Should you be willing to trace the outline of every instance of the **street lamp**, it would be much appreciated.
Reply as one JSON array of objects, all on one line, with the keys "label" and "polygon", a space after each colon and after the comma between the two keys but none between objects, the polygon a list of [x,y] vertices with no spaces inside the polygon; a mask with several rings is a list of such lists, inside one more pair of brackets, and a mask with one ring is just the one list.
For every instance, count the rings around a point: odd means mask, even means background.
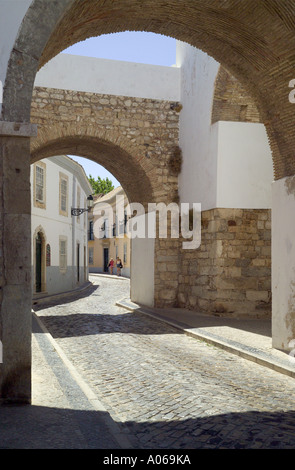
[{"label": "street lamp", "polygon": [[74,216],[79,216],[83,213],[92,209],[93,205],[93,196],[91,195],[89,195],[87,199],[88,203],[88,207],[86,208],[72,208],[71,211],[71,215]]}]

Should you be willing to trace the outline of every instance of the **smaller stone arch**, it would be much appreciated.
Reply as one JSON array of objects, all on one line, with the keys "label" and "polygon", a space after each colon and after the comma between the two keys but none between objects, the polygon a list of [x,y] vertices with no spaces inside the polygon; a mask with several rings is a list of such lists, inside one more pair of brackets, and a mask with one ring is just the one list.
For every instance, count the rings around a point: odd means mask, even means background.
[{"label": "smaller stone arch", "polygon": [[31,139],[31,160],[35,161],[46,157],[65,154],[79,155],[90,159],[102,165],[116,177],[123,187],[130,202],[156,202],[157,198],[167,203],[178,198],[178,175],[171,172],[170,163],[179,142],[179,116],[176,110],[172,109],[169,101],[126,97],[77,91],[35,87],[31,109],[31,122],[38,125],[38,136]]},{"label": "smaller stone arch", "polygon": [[129,201],[143,203],[153,201],[153,189],[151,184],[142,168],[135,161],[131,159],[129,154],[121,148],[108,142],[95,138],[71,136],[46,141],[48,142],[37,149],[37,150],[31,153],[31,163],[35,162],[44,158],[49,158],[56,155],[76,155],[87,158],[103,166],[116,177],[124,189]]},{"label": "smaller stone arch", "polygon": [[33,248],[32,246],[33,251],[32,255],[33,259],[33,293],[37,294],[46,292],[46,251],[47,239],[45,231],[42,226],[43,225],[38,225],[34,231],[32,242]]}]

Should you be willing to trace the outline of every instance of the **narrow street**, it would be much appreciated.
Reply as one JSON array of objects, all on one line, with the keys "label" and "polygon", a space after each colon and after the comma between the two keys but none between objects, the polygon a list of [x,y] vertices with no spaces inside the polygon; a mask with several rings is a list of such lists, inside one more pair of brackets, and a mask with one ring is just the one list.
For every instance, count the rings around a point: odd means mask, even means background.
[{"label": "narrow street", "polygon": [[295,419],[294,379],[288,377],[188,336],[168,325],[139,313],[132,313],[114,304],[129,294],[129,280],[99,276],[90,276],[93,284],[89,295],[57,305],[43,305],[35,309],[37,316],[52,336],[67,358],[103,405],[115,422],[120,423],[127,431],[134,448],[145,449],[191,449],[210,448],[214,449],[255,448],[295,448]]}]

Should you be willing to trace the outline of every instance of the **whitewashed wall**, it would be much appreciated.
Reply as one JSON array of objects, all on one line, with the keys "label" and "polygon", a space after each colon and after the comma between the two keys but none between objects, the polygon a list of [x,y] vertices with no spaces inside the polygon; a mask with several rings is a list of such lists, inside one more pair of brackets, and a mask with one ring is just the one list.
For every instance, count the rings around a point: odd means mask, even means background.
[{"label": "whitewashed wall", "polygon": [[154,99],[178,101],[180,97],[180,70],[176,67],[161,66],[94,58],[61,53],[49,62],[37,73],[35,81],[35,86],[46,87],[87,92]]},{"label": "whitewashed wall", "polygon": [[295,241],[294,237],[295,229],[295,220],[294,216],[295,210],[295,177],[291,176],[275,181],[272,186],[273,205],[272,210],[272,313],[272,333],[273,347],[287,351],[291,350],[294,357],[295,347],[295,327],[294,310],[295,288]]},{"label": "whitewashed wall", "polygon": [[214,133],[217,140],[217,207],[228,208],[261,209],[269,209],[271,206],[271,185],[273,178],[273,170],[272,157],[264,125],[259,123],[227,122],[221,121],[213,125],[212,128],[217,128]]},{"label": "whitewashed wall", "polygon": [[179,179],[179,185],[180,201],[188,203],[200,202],[203,210],[216,207],[217,197],[217,143],[215,129],[211,129],[211,108],[215,79],[218,72],[219,64],[213,60],[209,60],[207,55],[183,43],[177,42],[177,64],[181,69],[181,102],[183,106],[180,116],[180,145],[183,155],[182,170]]},{"label": "whitewashed wall", "polygon": [[145,238],[137,238],[132,233],[131,246],[131,284],[130,295],[133,302],[151,307],[154,307],[154,258],[153,254],[155,249],[155,238],[148,238],[148,215],[135,216],[133,220],[133,226],[137,226],[137,234],[141,233],[146,234]]},{"label": "whitewashed wall", "polygon": [[180,202],[197,202],[202,204],[202,211],[218,207],[231,208],[271,208],[271,185],[273,178],[273,174],[271,153],[264,125],[252,123],[219,122],[211,126],[211,116],[215,82],[218,72],[219,64],[206,54],[186,44],[177,42],[177,64],[181,69],[181,102],[183,106],[180,117],[180,144],[183,154],[183,161],[182,170],[179,179]]}]

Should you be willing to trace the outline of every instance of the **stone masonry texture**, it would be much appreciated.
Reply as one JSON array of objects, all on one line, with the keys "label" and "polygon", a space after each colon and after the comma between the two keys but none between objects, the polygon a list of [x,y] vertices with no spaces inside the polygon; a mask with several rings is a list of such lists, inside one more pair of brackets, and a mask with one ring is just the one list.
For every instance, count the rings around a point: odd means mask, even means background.
[{"label": "stone masonry texture", "polygon": [[271,210],[214,209],[202,213],[202,222],[201,247],[196,250],[181,250],[180,273],[179,277],[178,306],[223,316],[251,317],[255,318],[270,317],[271,313]]},{"label": "stone masonry texture", "polygon": [[176,240],[170,239],[161,239],[157,240],[155,283],[158,288],[156,292],[156,305],[160,307],[182,307],[219,316],[262,318],[271,316],[271,210],[214,209],[202,212],[201,246],[194,250],[186,250],[182,248],[183,239]]},{"label": "stone masonry texture", "polygon": [[38,125],[38,137],[32,139],[31,152],[33,161],[58,154],[78,154],[87,157],[106,167],[121,182],[130,202],[146,203],[155,201],[168,202],[178,197],[178,175],[171,172],[171,162],[178,147],[179,123],[179,113],[172,109],[170,102],[166,101],[137,98],[53,89],[35,88],[31,111],[31,120]]}]

